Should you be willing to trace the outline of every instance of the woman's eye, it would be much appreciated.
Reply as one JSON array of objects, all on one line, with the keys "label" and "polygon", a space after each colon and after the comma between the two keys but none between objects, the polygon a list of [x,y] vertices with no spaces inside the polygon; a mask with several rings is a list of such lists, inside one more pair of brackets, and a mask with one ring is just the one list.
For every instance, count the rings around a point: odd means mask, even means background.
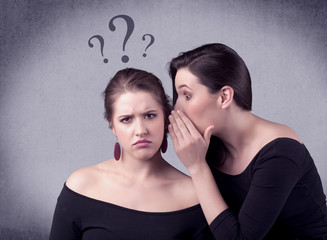
[{"label": "woman's eye", "polygon": [[187,100],[191,99],[191,95],[187,93],[183,93],[184,96],[186,100]]},{"label": "woman's eye", "polygon": [[145,117],[147,119],[151,119],[157,116],[155,115],[157,114],[146,114]]},{"label": "woman's eye", "polygon": [[130,117],[126,117],[122,119],[121,118],[120,122],[125,123],[129,122],[131,119]]}]

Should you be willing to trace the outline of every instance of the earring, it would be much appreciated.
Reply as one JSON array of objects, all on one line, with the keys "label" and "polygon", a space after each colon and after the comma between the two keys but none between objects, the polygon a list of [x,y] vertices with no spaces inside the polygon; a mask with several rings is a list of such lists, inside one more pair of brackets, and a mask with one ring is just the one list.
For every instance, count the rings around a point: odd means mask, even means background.
[{"label": "earring", "polygon": [[118,139],[116,139],[116,142],[114,146],[114,157],[116,161],[117,159],[117,162],[120,158],[121,154],[121,150],[120,145],[118,141]]},{"label": "earring", "polygon": [[164,137],[161,147],[162,154],[163,152],[164,154],[167,150],[168,146],[167,137]]}]

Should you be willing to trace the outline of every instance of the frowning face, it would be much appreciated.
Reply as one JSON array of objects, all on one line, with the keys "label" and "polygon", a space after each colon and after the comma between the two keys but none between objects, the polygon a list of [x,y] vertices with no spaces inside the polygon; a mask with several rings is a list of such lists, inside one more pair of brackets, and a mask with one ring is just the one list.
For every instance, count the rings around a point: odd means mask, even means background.
[{"label": "frowning face", "polygon": [[164,132],[164,114],[160,104],[155,99],[151,93],[144,91],[129,91],[118,96],[114,104],[114,108],[112,122],[112,128],[113,132],[118,138],[123,150],[122,157],[124,158],[128,157],[147,160],[154,156],[159,150],[163,140]]}]

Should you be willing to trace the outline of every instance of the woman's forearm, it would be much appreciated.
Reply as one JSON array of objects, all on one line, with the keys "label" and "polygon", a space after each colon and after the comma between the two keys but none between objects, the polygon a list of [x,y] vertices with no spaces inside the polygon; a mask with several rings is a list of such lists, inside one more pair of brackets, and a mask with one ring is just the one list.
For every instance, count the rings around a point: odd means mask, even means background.
[{"label": "woman's forearm", "polygon": [[228,207],[221,195],[211,171],[208,165],[205,160],[200,162],[202,163],[195,166],[191,167],[193,168],[188,169],[193,182],[198,199],[200,203],[205,216],[208,223],[209,224],[222,212],[228,208]]}]

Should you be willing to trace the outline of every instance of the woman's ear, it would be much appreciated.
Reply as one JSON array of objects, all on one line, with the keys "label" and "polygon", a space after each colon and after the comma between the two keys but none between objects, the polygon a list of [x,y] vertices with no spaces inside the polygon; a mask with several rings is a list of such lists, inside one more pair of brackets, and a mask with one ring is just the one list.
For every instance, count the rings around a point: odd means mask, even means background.
[{"label": "woman's ear", "polygon": [[115,136],[117,136],[116,131],[112,123],[113,122],[109,122],[109,127],[112,131]]},{"label": "woman's ear", "polygon": [[111,127],[111,129],[114,135],[117,136],[116,131],[114,127]]},{"label": "woman's ear", "polygon": [[220,105],[222,109],[228,108],[231,104],[233,100],[234,92],[233,88],[232,88],[229,86],[223,86],[220,91],[220,95],[218,99],[219,101],[219,105]]}]

